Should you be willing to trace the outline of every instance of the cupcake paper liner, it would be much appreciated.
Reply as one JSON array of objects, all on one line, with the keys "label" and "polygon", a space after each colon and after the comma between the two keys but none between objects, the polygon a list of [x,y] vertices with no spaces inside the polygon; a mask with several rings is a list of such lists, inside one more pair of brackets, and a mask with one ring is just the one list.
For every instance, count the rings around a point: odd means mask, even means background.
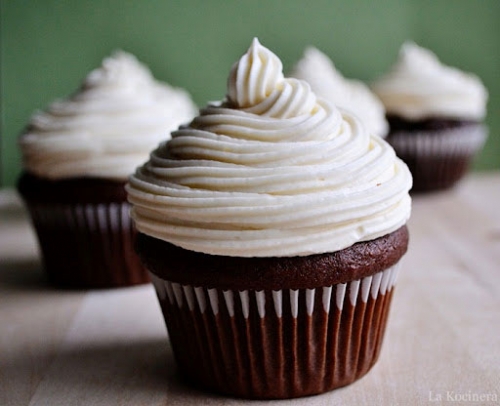
[{"label": "cupcake paper liner", "polygon": [[426,191],[446,189],[456,184],[467,172],[474,155],[481,150],[487,137],[487,128],[481,125],[467,126],[435,132],[398,132],[390,135],[388,141],[393,147],[398,155],[408,165],[413,177],[413,191]]},{"label": "cupcake paper liner", "polygon": [[133,248],[135,230],[129,215],[130,205],[126,203],[82,204],[51,204],[27,202],[28,207],[38,238],[44,265],[50,282],[60,287],[81,288],[106,288],[139,284],[149,282],[149,275],[142,265]]},{"label": "cupcake paper liner", "polygon": [[485,127],[481,125],[474,125],[470,126],[463,126],[451,129],[443,130],[436,132],[398,132],[390,134],[390,142],[397,153],[430,156],[457,156],[470,155],[474,154],[482,148],[487,137],[487,131]]},{"label": "cupcake paper liner", "polygon": [[377,360],[381,346],[393,290],[399,268],[397,264],[381,272],[352,282],[313,289],[286,290],[224,290],[179,284],[151,275],[163,312],[175,357],[181,374],[195,385],[221,393],[247,398],[289,398],[316,394],[349,384],[364,375]]}]

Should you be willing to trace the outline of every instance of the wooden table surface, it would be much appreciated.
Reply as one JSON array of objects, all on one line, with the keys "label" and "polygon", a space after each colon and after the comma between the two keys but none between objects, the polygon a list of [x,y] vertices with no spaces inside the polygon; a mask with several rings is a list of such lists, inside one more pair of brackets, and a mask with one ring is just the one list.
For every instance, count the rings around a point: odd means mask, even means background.
[{"label": "wooden table surface", "polygon": [[177,380],[174,361],[169,346],[165,327],[153,289],[150,285],[112,290],[90,291],[59,291],[48,286],[43,277],[35,238],[18,196],[11,190],[0,191],[0,405],[10,406],[39,405],[233,405],[244,404],[371,405],[500,404],[500,172],[470,174],[455,190],[413,197],[413,211],[409,226],[411,238],[409,251],[403,260],[380,359],[373,369],[363,378],[350,386],[322,395],[290,401],[259,402],[220,397],[193,390]]}]

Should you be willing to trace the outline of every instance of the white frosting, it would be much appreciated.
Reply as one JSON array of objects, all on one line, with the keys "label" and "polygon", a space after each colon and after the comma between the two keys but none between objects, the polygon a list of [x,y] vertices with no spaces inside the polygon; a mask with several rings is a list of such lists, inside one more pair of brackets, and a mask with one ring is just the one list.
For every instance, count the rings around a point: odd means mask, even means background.
[{"label": "white frosting", "polygon": [[127,185],[133,218],[139,231],[190,250],[218,255],[247,257],[262,256],[299,256],[337,251],[359,241],[370,240],[389,233],[404,225],[410,216],[411,200],[408,192],[411,186],[411,176],[406,165],[396,157],[393,149],[380,137],[370,135],[354,116],[343,114],[327,101],[317,98],[305,81],[283,77],[281,61],[255,39],[247,53],[233,66],[228,83],[228,97],[226,101],[208,106],[187,126],[173,133],[172,138],[152,153],[150,161],[137,170]]},{"label": "white frosting", "polygon": [[475,75],[463,72],[455,68],[443,65],[433,53],[413,43],[409,42],[403,45],[400,51],[398,60],[387,74],[374,82],[372,89],[384,103],[387,112],[412,120],[436,117],[463,119],[481,120],[486,114],[487,91],[479,78]]},{"label": "white frosting", "polygon": [[388,124],[385,118],[385,110],[383,105],[379,99],[374,95],[366,84],[359,80],[347,79],[336,69],[332,61],[324,53],[313,47],[309,47],[305,50],[303,58],[294,66],[290,76],[307,81],[317,96],[327,99],[339,107],[352,112],[367,126],[368,130],[377,135],[385,137],[388,131]]},{"label": "white frosting", "polygon": [[80,90],[69,98],[53,102],[46,111],[36,112],[31,119],[27,132],[22,137],[20,143],[25,169],[41,177],[52,179],[59,179],[86,176],[122,180],[126,180],[131,173],[148,159],[149,153],[162,141],[170,137],[169,133],[196,115],[197,109],[187,93],[181,89],[171,87],[154,79],[150,71],[132,55],[119,50],[103,61],[102,66],[90,73],[86,78]]}]

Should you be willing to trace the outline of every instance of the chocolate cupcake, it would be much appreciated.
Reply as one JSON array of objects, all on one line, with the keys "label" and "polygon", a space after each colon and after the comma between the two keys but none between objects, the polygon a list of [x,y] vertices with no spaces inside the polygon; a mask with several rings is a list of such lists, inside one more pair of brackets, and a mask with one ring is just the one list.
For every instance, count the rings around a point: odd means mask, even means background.
[{"label": "chocolate cupcake", "polygon": [[349,111],[354,114],[362,121],[369,131],[378,136],[385,137],[388,132],[388,124],[385,117],[385,109],[382,103],[364,82],[354,79],[345,78],[335,66],[332,60],[324,53],[314,47],[308,47],[304,52],[303,57],[296,63],[289,76],[307,81],[310,85],[314,93],[319,97],[327,99],[338,107]]},{"label": "chocolate cupcake", "polygon": [[328,101],[316,97],[305,81],[283,77],[281,60],[255,39],[247,53],[234,65],[229,76],[227,97],[219,103],[210,104],[189,124],[172,133],[172,138],[153,152],[149,161],[135,172],[127,187],[133,218],[138,230],[137,251],[149,271],[159,299],[180,373],[189,382],[207,390],[239,397],[265,399],[291,398],[321,393],[351,383],[365,374],[375,362],[379,354],[400,261],[408,246],[407,222],[411,209],[409,170],[384,140],[370,134],[354,116],[339,111]]},{"label": "chocolate cupcake", "polygon": [[413,176],[413,192],[444,190],[453,187],[468,171],[473,158],[482,148],[487,136],[487,129],[482,123],[486,113],[487,91],[477,76],[459,71],[458,69],[442,65],[433,53],[412,43],[405,43],[401,49],[398,61],[389,72],[374,83],[372,88],[385,105],[390,128],[387,140],[394,148],[397,154],[408,164]]},{"label": "chocolate cupcake", "polygon": [[24,170],[18,182],[18,189],[26,204],[38,237],[43,263],[50,282],[60,287],[83,288],[104,288],[137,284],[148,282],[150,278],[133,250],[135,231],[129,215],[130,208],[124,187],[129,175],[148,159],[149,153],[163,140],[167,139],[171,130],[188,121],[196,114],[196,108],[186,92],[156,81],[148,69],[130,54],[119,51],[104,60],[102,66],[90,73],[79,90],[67,99],[53,102],[46,111],[35,112],[20,140]]}]

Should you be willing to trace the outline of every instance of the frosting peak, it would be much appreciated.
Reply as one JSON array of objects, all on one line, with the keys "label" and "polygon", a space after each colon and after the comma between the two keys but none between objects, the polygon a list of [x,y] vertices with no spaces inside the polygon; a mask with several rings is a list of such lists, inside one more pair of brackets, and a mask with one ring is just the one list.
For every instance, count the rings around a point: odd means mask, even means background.
[{"label": "frosting peak", "polygon": [[370,240],[394,231],[405,224],[410,214],[411,200],[408,193],[411,186],[411,176],[406,166],[396,157],[393,149],[379,137],[370,135],[356,118],[347,113],[343,114],[327,101],[316,97],[307,83],[296,79],[284,78],[278,57],[254,40],[249,50],[233,67],[229,76],[227,100],[208,106],[189,124],[172,133],[172,139],[164,143],[151,154],[151,159],[131,176],[127,189],[132,208],[131,214],[139,231],[190,250],[217,255],[248,257],[306,255],[337,251],[360,241]]},{"label": "frosting peak", "polygon": [[487,90],[477,76],[442,64],[434,53],[411,42],[407,42],[402,45],[399,54],[398,59],[389,72],[373,83],[372,88],[384,104],[388,113],[398,115],[411,120],[416,120],[433,117],[480,120],[486,115]]},{"label": "frosting peak", "polygon": [[101,66],[90,72],[77,92],[67,99],[54,101],[45,111],[36,112],[32,117],[26,133],[21,137],[20,144],[25,169],[41,177],[52,179],[59,179],[75,177],[97,177],[125,181],[136,167],[148,160],[149,152],[163,140],[169,138],[169,133],[183,123],[191,119],[196,113],[197,109],[188,94],[184,90],[156,81],[148,68],[142,64],[132,55],[119,50],[103,61]]},{"label": "frosting peak", "polygon": [[327,55],[314,47],[307,47],[303,56],[295,65],[291,73],[291,76],[308,82],[317,96],[327,99],[338,107],[353,112],[367,126],[368,130],[377,135],[384,137],[387,133],[388,129],[388,125],[385,119],[385,110],[382,103],[371,91],[368,86],[361,81],[357,80],[344,78]]},{"label": "frosting peak", "polygon": [[274,89],[278,83],[283,81],[282,64],[279,58],[261,45],[256,37],[254,38],[249,49],[231,69],[228,81],[228,98],[237,108],[243,108],[257,104],[267,98]]},{"label": "frosting peak", "polygon": [[84,81],[83,86],[87,88],[106,86],[120,85],[130,87],[137,87],[143,85],[149,85],[154,79],[149,69],[139,62],[135,56],[120,50],[117,50],[103,60],[102,65],[88,74]]},{"label": "frosting peak", "polygon": [[258,39],[254,38],[248,52],[240,58],[238,62],[233,65],[228,80],[228,100],[230,105],[245,111],[265,116],[286,118],[310,113],[316,103],[316,96],[312,93],[308,84],[302,81],[284,77],[282,62],[276,55],[259,43]]}]

